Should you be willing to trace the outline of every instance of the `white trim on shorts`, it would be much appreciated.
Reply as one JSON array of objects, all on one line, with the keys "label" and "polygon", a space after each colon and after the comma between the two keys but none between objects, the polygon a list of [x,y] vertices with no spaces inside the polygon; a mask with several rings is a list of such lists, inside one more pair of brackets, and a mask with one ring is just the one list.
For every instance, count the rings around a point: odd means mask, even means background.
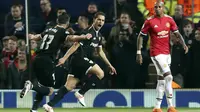
[{"label": "white trim on shorts", "polygon": [[86,76],[91,68],[92,70],[92,66],[91,66],[86,70],[85,74]]}]

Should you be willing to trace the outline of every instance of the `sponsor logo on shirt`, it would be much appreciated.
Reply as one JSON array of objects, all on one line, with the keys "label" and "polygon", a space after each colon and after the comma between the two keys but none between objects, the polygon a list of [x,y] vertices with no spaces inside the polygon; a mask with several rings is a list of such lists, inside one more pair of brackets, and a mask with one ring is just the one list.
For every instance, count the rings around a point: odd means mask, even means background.
[{"label": "sponsor logo on shirt", "polygon": [[163,38],[168,37],[169,31],[167,31],[163,30],[165,31],[161,31],[157,33],[158,37],[159,38]]}]

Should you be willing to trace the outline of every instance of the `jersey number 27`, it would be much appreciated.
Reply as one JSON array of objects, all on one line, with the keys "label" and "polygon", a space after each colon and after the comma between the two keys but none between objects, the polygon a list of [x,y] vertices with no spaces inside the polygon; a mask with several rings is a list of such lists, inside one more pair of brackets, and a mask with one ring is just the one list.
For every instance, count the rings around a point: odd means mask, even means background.
[{"label": "jersey number 27", "polygon": [[54,35],[50,35],[46,34],[43,38],[42,45],[41,43],[40,49],[45,49],[46,51],[49,47],[49,46],[52,42],[54,38]]}]

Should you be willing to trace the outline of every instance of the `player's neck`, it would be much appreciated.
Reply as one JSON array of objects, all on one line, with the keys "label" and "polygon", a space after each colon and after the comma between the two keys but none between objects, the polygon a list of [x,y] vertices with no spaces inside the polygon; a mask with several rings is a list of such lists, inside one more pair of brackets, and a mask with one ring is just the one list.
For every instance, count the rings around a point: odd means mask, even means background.
[{"label": "player's neck", "polygon": [[163,14],[157,15],[156,16],[156,17],[161,18],[164,16],[164,12]]},{"label": "player's neck", "polygon": [[95,28],[95,26],[93,24],[92,27],[97,33],[99,30],[100,29]]}]

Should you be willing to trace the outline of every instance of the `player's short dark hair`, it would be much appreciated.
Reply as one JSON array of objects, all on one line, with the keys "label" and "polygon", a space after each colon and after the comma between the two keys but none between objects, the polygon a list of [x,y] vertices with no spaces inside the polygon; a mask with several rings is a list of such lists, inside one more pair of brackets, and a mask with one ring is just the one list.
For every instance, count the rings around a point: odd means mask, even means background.
[{"label": "player's short dark hair", "polygon": [[96,12],[94,16],[94,20],[95,19],[100,15],[105,16],[105,13],[103,12]]},{"label": "player's short dark hair", "polygon": [[58,16],[58,24],[65,24],[69,23],[70,19],[69,15],[66,13],[61,14],[63,15]]}]

